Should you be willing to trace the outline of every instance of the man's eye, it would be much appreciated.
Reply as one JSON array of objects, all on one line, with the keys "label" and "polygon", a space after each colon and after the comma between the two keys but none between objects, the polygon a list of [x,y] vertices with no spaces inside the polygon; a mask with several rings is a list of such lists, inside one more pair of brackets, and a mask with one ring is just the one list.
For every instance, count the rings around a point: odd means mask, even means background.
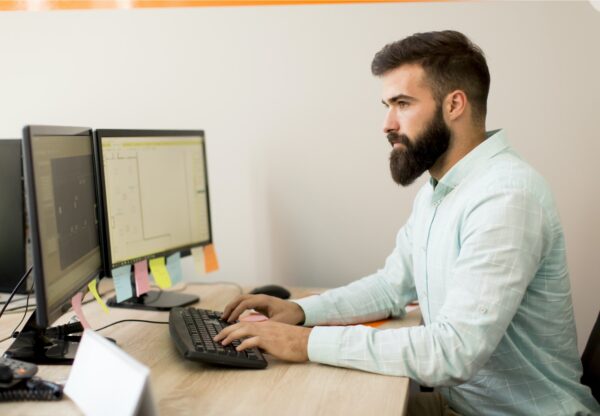
[{"label": "man's eye", "polygon": [[399,108],[403,108],[408,107],[409,103],[406,101],[398,101],[397,104]]}]

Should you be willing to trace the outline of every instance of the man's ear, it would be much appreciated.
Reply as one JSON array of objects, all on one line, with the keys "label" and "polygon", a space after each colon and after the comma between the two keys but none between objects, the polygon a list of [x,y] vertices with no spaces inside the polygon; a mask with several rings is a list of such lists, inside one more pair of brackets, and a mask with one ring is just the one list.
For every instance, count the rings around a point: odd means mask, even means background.
[{"label": "man's ear", "polygon": [[444,104],[444,108],[446,115],[448,121],[454,121],[465,113],[468,102],[467,96],[464,91],[460,90],[454,90],[445,97]]}]

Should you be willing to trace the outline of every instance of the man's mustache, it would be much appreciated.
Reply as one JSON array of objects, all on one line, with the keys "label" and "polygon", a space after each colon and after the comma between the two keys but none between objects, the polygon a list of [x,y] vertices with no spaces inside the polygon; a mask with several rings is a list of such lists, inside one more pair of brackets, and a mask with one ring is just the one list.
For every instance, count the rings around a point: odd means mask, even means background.
[{"label": "man's mustache", "polygon": [[395,143],[399,143],[405,146],[405,147],[409,147],[410,146],[410,142],[407,136],[403,134],[393,133],[395,132],[391,132],[387,134],[387,139],[389,143],[393,146]]}]

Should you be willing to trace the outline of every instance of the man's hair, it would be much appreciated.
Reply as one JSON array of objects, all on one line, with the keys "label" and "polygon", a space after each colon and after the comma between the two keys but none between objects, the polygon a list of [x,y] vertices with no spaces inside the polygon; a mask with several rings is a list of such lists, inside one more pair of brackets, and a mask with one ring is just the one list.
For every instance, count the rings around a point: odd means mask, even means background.
[{"label": "man's hair", "polygon": [[461,33],[456,31],[448,31],[418,33],[385,46],[375,55],[371,67],[373,75],[380,76],[405,64],[419,64],[424,70],[435,99],[439,105],[448,93],[458,89],[464,91],[473,108],[473,120],[477,123],[484,123],[487,110],[487,100],[490,83],[490,76],[488,67],[482,50]]}]

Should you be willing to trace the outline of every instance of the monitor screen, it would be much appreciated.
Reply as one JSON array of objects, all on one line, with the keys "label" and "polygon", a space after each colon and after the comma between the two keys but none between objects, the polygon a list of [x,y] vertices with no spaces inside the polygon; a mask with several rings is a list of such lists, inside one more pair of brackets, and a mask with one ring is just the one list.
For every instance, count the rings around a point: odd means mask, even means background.
[{"label": "monitor screen", "polygon": [[91,130],[86,128],[37,126],[29,126],[24,129],[24,158],[26,165],[25,174],[28,192],[33,254],[33,268],[37,307],[37,325],[46,327],[63,313],[70,304],[71,297],[100,274],[102,261],[99,243],[96,194],[93,158],[93,140]]},{"label": "monitor screen", "polygon": [[211,230],[204,133],[199,131],[96,130],[99,159],[99,165],[102,194],[107,267],[113,268],[211,243]]}]

